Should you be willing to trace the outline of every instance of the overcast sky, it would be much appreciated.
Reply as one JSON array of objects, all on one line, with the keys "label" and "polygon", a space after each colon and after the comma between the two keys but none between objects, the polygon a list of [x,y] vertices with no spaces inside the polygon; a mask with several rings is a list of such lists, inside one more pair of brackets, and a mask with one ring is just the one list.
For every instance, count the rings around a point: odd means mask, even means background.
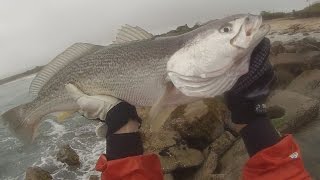
[{"label": "overcast sky", "polygon": [[293,9],[301,9],[307,5],[306,0],[194,0],[86,0],[0,0],[0,79],[6,77],[19,73],[32,68],[38,65],[44,65],[69,46],[76,42],[86,42],[104,45],[108,44],[114,39],[117,29],[124,24],[137,25],[147,30],[152,33],[158,33],[165,32],[179,25],[187,24],[192,25],[197,22],[203,22],[210,20],[237,13],[258,13],[263,10],[270,11],[290,11]]}]

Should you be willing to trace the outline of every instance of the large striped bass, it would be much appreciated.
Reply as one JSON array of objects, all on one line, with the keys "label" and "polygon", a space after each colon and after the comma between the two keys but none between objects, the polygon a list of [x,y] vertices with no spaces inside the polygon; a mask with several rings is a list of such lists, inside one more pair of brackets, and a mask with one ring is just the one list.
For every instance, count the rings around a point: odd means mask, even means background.
[{"label": "large striped bass", "polygon": [[[166,106],[184,104],[200,98],[212,97],[220,95],[231,88],[240,77],[248,71],[250,56],[255,46],[262,40],[269,30],[269,26],[262,25],[262,17],[248,14],[241,14],[207,22],[200,27],[190,32],[176,36],[156,38],[141,28],[127,25],[121,28],[113,45],[101,46],[83,43],[76,43],[59,55],[40,71],[31,84],[30,91],[35,97],[33,101],[14,108],[3,114],[2,118],[16,136],[26,142],[32,142],[37,128],[46,115],[56,112],[67,111],[76,111],[80,109],[75,101],[69,96],[65,89],[65,84],[71,83],[88,95],[110,95],[128,102],[136,106],[152,106],[150,115],[151,119],[156,119],[158,113]],[[164,121],[155,120],[150,123],[152,129],[159,129]]]}]

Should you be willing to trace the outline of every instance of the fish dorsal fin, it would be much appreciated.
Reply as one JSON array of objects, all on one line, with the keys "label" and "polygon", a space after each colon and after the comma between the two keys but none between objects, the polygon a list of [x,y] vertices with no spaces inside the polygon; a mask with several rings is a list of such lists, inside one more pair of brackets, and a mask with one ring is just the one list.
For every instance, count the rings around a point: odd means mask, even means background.
[{"label": "fish dorsal fin", "polygon": [[104,46],[100,46],[86,43],[75,43],[53,59],[50,63],[43,67],[41,71],[39,71],[39,72],[34,79],[31,84],[29,91],[32,96],[37,96],[42,87],[60,70],[68,64],[73,61],[81,58],[98,50]]},{"label": "fish dorsal fin", "polygon": [[153,35],[145,30],[137,26],[135,27],[131,26],[127,24],[123,26],[119,30],[117,34],[116,39],[117,40],[113,41],[113,44],[119,44],[126,43],[134,41],[139,41],[143,40],[150,39],[154,36]]}]

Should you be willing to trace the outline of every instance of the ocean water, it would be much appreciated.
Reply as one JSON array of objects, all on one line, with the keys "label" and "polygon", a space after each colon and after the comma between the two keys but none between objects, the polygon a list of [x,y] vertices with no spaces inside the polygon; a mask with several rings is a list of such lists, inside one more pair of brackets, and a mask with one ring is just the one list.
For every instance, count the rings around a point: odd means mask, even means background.
[{"label": "ocean water", "polygon": [[[1,123],[0,128],[0,180],[24,179],[26,168],[32,166],[37,165],[50,172],[54,179],[89,179],[90,175],[100,174],[93,169],[100,154],[105,152],[105,139],[99,139],[95,134],[95,128],[98,123],[78,116],[67,120],[62,123],[59,123],[50,119],[44,121],[39,128],[39,136],[32,145],[25,146],[14,137],[11,134]],[[31,99],[28,95],[28,88],[34,76],[29,76],[6,84],[0,85],[0,114],[11,108],[28,101]],[[56,155],[61,145],[68,144],[80,155],[81,167],[75,170],[71,170],[68,166],[56,160]]]}]

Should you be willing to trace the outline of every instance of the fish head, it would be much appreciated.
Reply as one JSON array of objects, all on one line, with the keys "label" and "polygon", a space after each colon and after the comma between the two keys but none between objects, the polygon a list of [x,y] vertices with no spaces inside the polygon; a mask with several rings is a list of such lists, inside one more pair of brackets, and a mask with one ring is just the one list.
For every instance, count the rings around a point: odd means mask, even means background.
[{"label": "fish head", "polygon": [[[167,64],[168,77],[179,90],[186,95],[190,96],[205,97],[211,97],[218,95],[231,88],[230,86],[234,84],[237,79],[248,71],[250,56],[253,50],[269,31],[270,27],[269,25],[262,25],[262,17],[257,15],[245,14],[239,14],[217,20],[213,20],[208,22],[197,29],[185,35],[185,45],[179,50],[171,56]],[[221,81],[228,81],[229,83],[225,84]],[[211,87],[213,83],[216,87]],[[218,89],[221,85],[223,88]]]}]

